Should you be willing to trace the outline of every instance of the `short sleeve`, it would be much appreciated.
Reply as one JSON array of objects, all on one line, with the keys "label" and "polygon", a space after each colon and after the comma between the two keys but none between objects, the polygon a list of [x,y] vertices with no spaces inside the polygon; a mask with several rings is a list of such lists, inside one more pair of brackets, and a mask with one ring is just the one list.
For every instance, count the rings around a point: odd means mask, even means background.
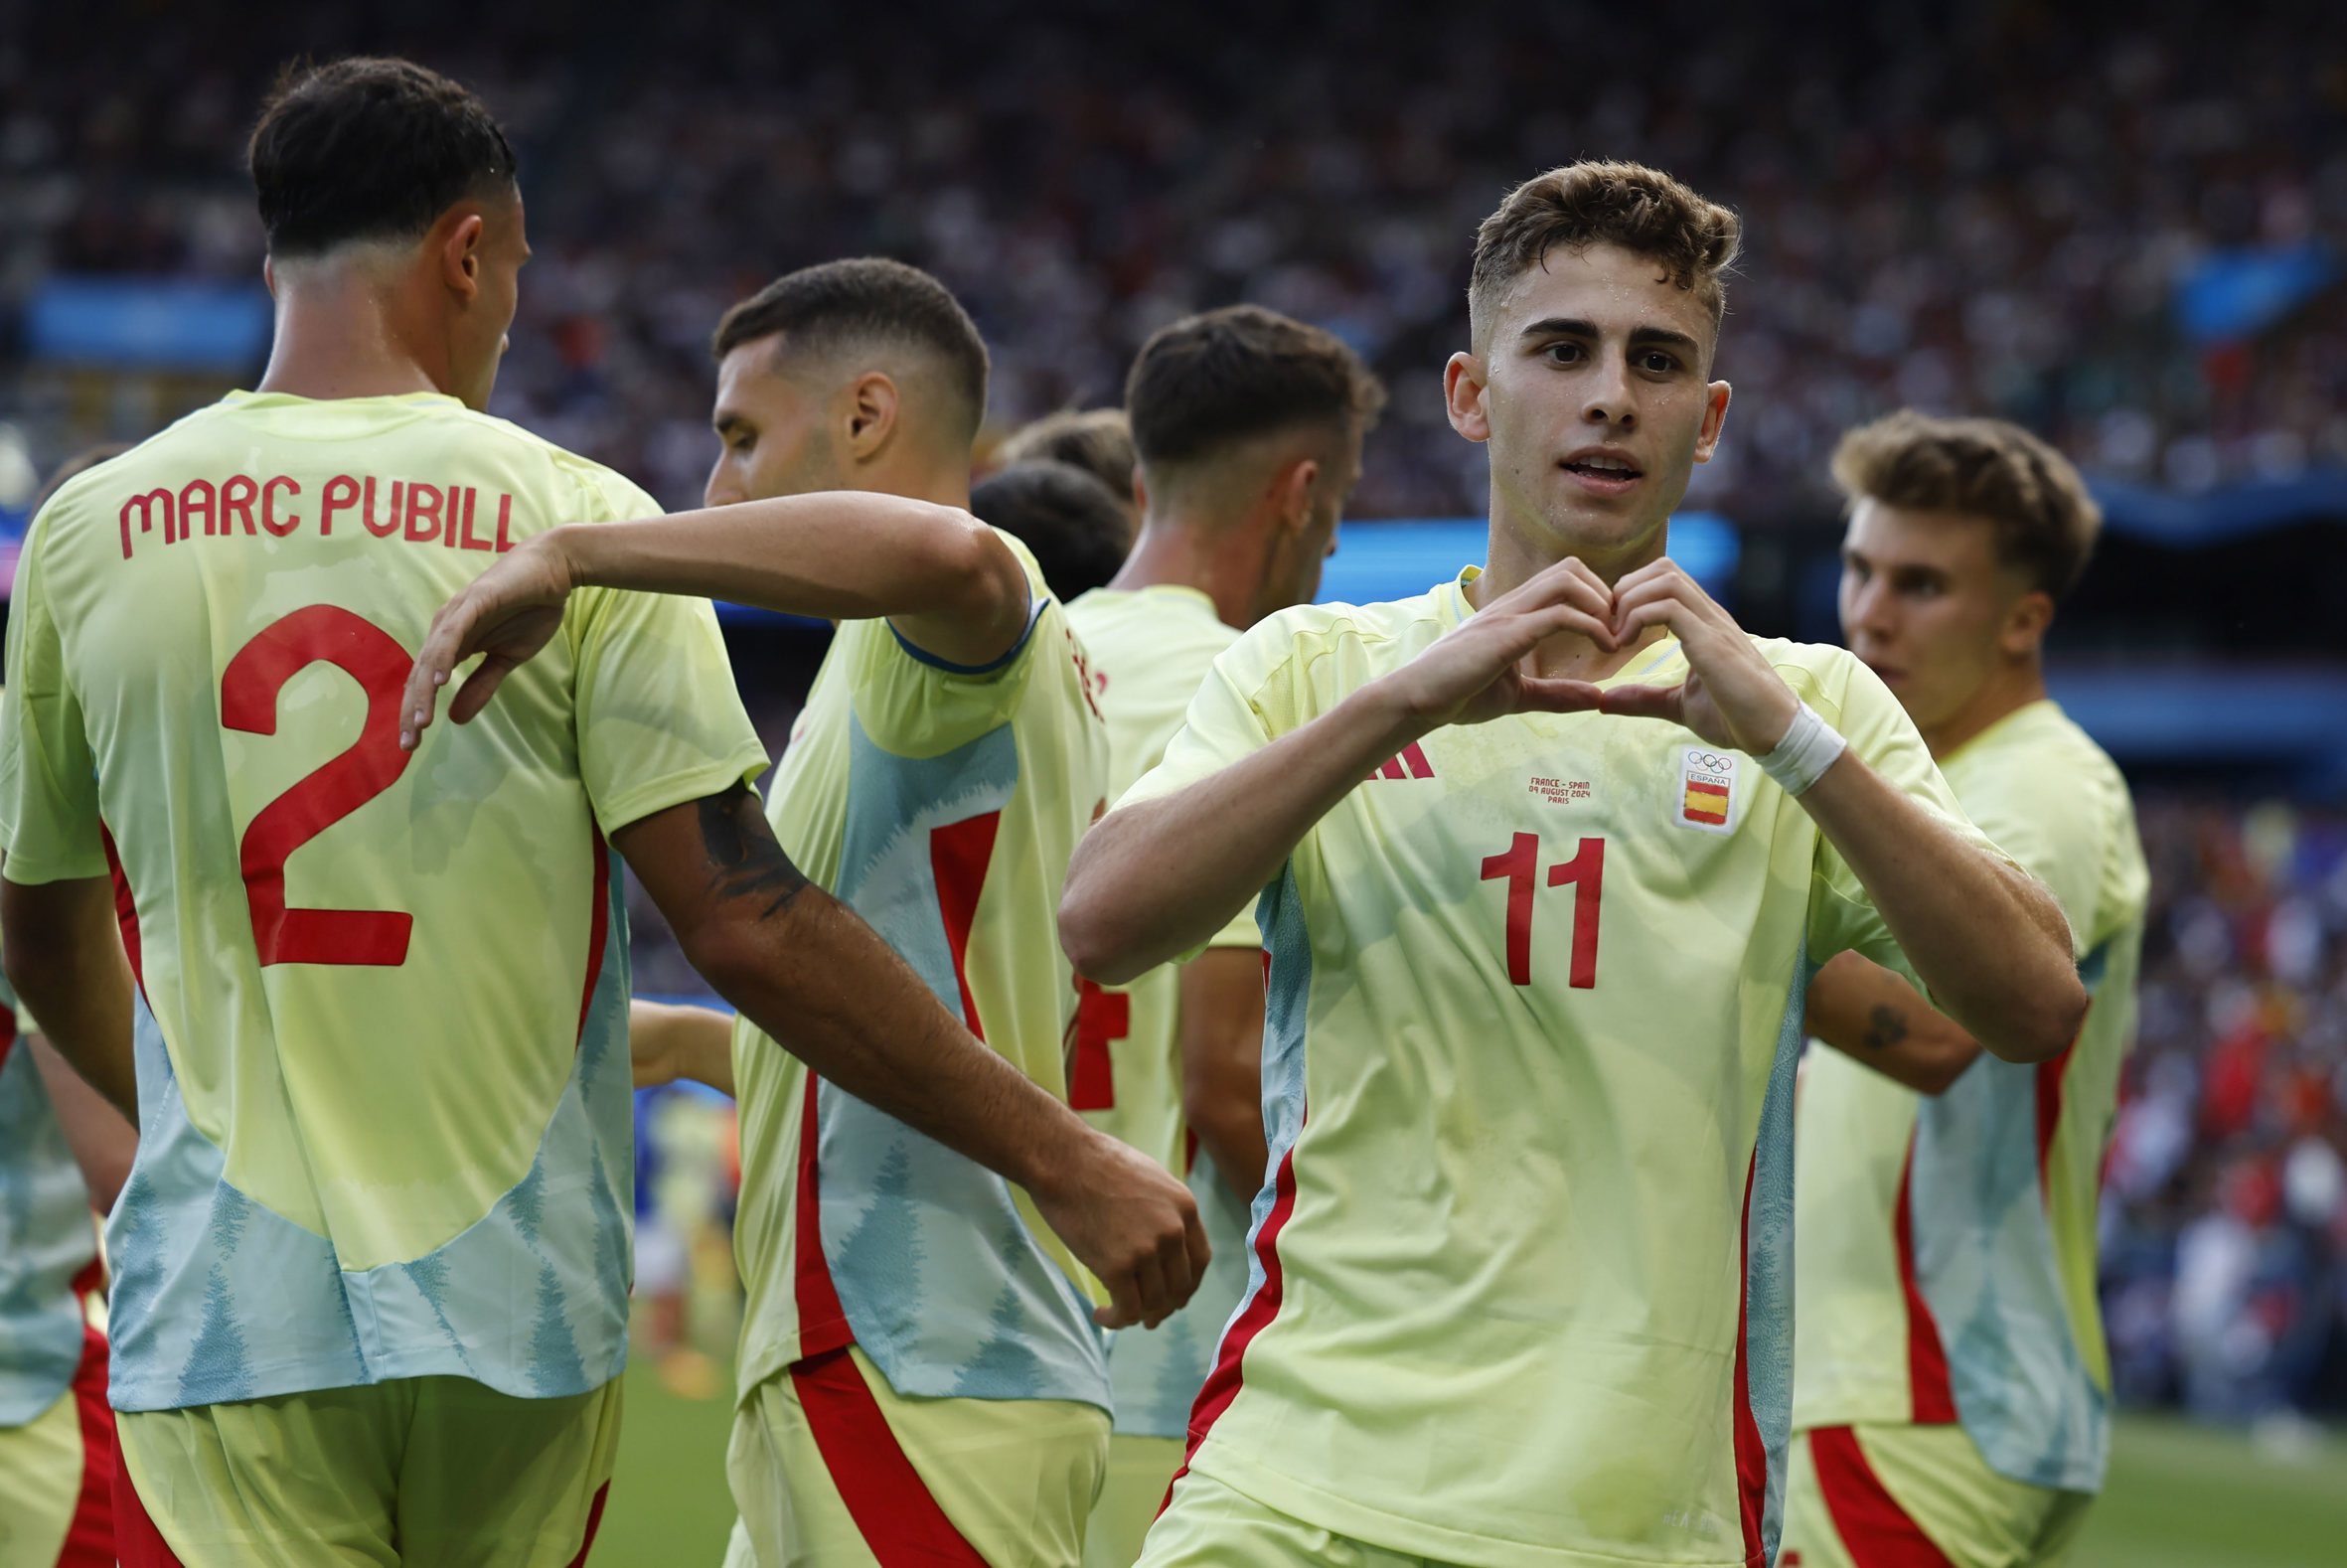
[{"label": "short sleeve", "polygon": [[2109,841],[2115,825],[2099,779],[2083,776],[2074,768],[2058,772],[2009,768],[1965,776],[1964,805],[1971,818],[1988,838],[2051,890],[2072,927],[2074,944],[2082,955],[2096,935],[2111,855]]},{"label": "short sleeve", "polygon": [[[1875,674],[1853,659],[1847,661],[1848,681],[1836,713],[1824,715],[1844,737],[1852,751],[1893,787],[1964,840],[2002,859],[2010,860],[1967,817],[1905,710]],[[1808,922],[1808,957],[1819,964],[1839,951],[1851,950],[1910,979],[1929,995],[1889,931],[1868,892],[1828,838],[1818,833]],[[1814,705],[1817,697],[1802,693]]]},{"label": "short sleeve", "polygon": [[[753,781],[770,760],[740,701],[713,608],[706,599],[589,588],[574,595],[570,613],[575,619],[575,718],[581,777],[605,835],[661,811]],[[598,487],[606,522],[653,516],[662,510],[648,495],[616,475],[604,475]]]},{"label": "short sleeve", "polygon": [[1034,665],[1034,649],[1057,637],[1064,615],[1051,598],[1032,557],[1023,545],[997,530],[1023,566],[1028,582],[1028,617],[1018,642],[999,659],[980,667],[961,666],[939,659],[905,640],[887,620],[846,623],[840,631],[854,710],[867,737],[884,751],[906,757],[932,756],[957,748],[1009,722],[1018,707]]},{"label": "short sleeve", "polygon": [[[1258,698],[1286,661],[1266,669],[1266,640],[1279,629],[1268,620],[1235,642],[1216,659],[1185,711],[1182,725],[1169,742],[1159,763],[1137,781],[1118,802],[1118,806],[1173,794],[1242,760],[1276,738],[1274,727]],[[1232,935],[1236,921],[1222,935]]]},{"label": "short sleeve", "polygon": [[42,563],[46,517],[37,522],[23,553],[13,595],[6,658],[7,685],[0,697],[0,849],[6,850],[6,877],[23,885],[103,875],[106,871],[94,757],[88,745],[80,704],[67,677],[61,638],[45,597]]}]

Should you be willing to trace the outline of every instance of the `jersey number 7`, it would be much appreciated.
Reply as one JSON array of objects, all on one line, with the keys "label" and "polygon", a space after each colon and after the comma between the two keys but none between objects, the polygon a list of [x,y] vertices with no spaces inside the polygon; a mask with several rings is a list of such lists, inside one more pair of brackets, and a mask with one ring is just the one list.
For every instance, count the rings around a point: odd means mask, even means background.
[{"label": "jersey number 7", "polygon": [[261,809],[242,835],[239,860],[259,962],[399,966],[406,956],[414,918],[406,912],[286,907],[283,866],[290,854],[391,786],[402,774],[410,755],[398,746],[399,705],[412,656],[388,632],[348,610],[323,603],[290,613],[259,632],[231,660],[222,677],[221,719],[226,728],[266,735],[277,732],[277,698],[292,677],[315,662],[330,662],[358,681],[368,698],[368,713],[359,739]]},{"label": "jersey number 7", "polygon": [[[1504,879],[1508,882],[1505,930],[1505,956],[1510,981],[1517,986],[1531,985],[1530,944],[1540,841],[1534,833],[1515,833],[1508,851],[1484,859],[1482,879]],[[1551,888],[1569,883],[1576,885],[1568,982],[1572,989],[1594,989],[1601,909],[1605,840],[1593,837],[1580,839],[1574,859],[1549,868],[1547,883]]]}]

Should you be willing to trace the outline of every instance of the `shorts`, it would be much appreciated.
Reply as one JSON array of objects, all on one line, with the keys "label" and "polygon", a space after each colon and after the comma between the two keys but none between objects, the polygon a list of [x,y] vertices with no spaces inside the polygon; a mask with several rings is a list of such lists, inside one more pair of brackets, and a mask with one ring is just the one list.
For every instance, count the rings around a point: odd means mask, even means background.
[{"label": "shorts", "polygon": [[1138,1568],[1444,1568],[1429,1559],[1393,1552],[1311,1525],[1257,1502],[1213,1479],[1189,1471],[1176,1480],[1167,1508],[1149,1532]]},{"label": "shorts", "polygon": [[0,1568],[110,1568],[116,1562],[110,1500],[116,1462],[113,1415],[106,1402],[107,1341],[93,1329],[85,1331],[83,1354],[70,1386],[47,1410],[26,1425],[0,1428]]},{"label": "shorts", "polygon": [[2028,1486],[1994,1472],[1959,1425],[1817,1427],[1794,1435],[1779,1560],[1781,1568],[2052,1568],[2064,1562],[2093,1499],[2092,1494]]},{"label": "shorts", "polygon": [[906,1563],[932,1568],[1080,1568],[1085,1520],[1100,1490],[1109,1450],[1110,1417],[1092,1405],[1065,1401],[929,1398],[898,1395],[861,1349],[852,1345],[808,1358],[742,1392],[726,1462],[739,1514],[725,1561],[727,1568],[898,1568]]},{"label": "shorts", "polygon": [[1118,1434],[1111,1437],[1105,1484],[1085,1529],[1084,1568],[1131,1568],[1139,1557],[1143,1540],[1165,1502],[1170,1486],[1183,1463],[1185,1445],[1183,1439]]},{"label": "shorts", "polygon": [[601,1513],[616,1453],[621,1405],[620,1380],[583,1394],[541,1400],[508,1396],[468,1378],[432,1376],[116,1417],[123,1462],[114,1495],[116,1535],[123,1568],[389,1568],[401,1563],[440,1568],[574,1568],[583,1564]]}]

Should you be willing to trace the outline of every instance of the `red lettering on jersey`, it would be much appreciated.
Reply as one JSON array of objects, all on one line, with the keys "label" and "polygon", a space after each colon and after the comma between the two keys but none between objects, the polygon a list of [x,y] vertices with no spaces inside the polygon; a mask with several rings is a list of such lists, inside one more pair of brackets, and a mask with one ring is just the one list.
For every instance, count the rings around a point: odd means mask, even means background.
[{"label": "red lettering on jersey", "polygon": [[[438,538],[441,528],[442,495],[437,487],[421,482],[410,482],[407,488],[404,537],[408,542],[429,543]],[[419,520],[429,522],[429,528],[419,528]]]},{"label": "red lettering on jersey", "polygon": [[262,528],[275,537],[285,537],[298,528],[301,522],[300,516],[289,513],[281,525],[274,516],[274,494],[281,486],[294,496],[301,495],[301,488],[297,482],[286,476],[275,476],[266,481],[261,490],[260,504]]},{"label": "red lettering on jersey", "polygon": [[360,493],[359,484],[352,476],[338,475],[327,482],[323,492],[321,504],[321,536],[331,536],[332,517],[338,510],[349,510],[357,504]]},{"label": "red lettering on jersey", "polygon": [[1514,834],[1509,851],[1486,857],[1482,863],[1482,880],[1504,878],[1508,883],[1505,922],[1504,953],[1509,979],[1516,986],[1531,985],[1529,947],[1539,841],[1537,835],[1519,832]]},{"label": "red lettering on jersey", "polygon": [[249,537],[257,534],[252,514],[253,505],[258,497],[258,487],[250,477],[233,474],[223,485],[220,494],[220,532],[225,535],[230,532],[229,525],[232,516],[241,522],[244,533]]},{"label": "red lettering on jersey", "polygon": [[131,559],[132,549],[130,519],[133,508],[138,509],[140,521],[139,532],[144,534],[152,531],[154,506],[159,501],[163,511],[166,542],[170,542],[176,535],[176,506],[173,492],[165,488],[158,488],[143,495],[131,497],[124,502],[120,514],[121,543],[123,558]]},{"label": "red lettering on jersey", "polygon": [[465,493],[462,540],[462,549],[492,552],[495,547],[492,542],[479,539],[473,530],[477,506],[477,489],[467,486]]},{"label": "red lettering on jersey", "polygon": [[[178,496],[179,537],[192,536],[196,531],[195,520],[200,511],[203,520],[203,533],[209,537],[216,533],[216,492],[212,482],[198,477],[183,487]],[[172,531],[167,525],[167,542],[174,538]]]},{"label": "red lettering on jersey", "polygon": [[388,515],[384,523],[379,526],[376,521],[375,510],[377,479],[370,475],[364,482],[364,502],[362,521],[371,534],[379,538],[389,537],[398,531],[403,490],[401,481],[391,482]]},{"label": "red lettering on jersey", "polygon": [[1576,856],[1569,862],[1551,867],[1546,882],[1551,887],[1574,883],[1576,888],[1568,982],[1570,989],[1594,989],[1600,924],[1605,843],[1604,838],[1581,838]]},{"label": "red lettering on jersey", "polygon": [[496,552],[503,553],[513,549],[509,532],[513,497],[509,494],[501,494],[495,548]]},{"label": "red lettering on jersey", "polygon": [[446,504],[445,525],[441,535],[441,542],[446,549],[453,549],[459,548],[459,527],[463,517],[462,488],[451,484],[445,491]]}]

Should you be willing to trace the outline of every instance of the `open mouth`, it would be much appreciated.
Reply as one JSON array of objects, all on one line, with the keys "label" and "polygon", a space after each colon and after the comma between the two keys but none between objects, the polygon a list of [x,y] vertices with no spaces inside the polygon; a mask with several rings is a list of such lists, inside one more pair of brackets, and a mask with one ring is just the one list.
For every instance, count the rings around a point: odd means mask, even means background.
[{"label": "open mouth", "polygon": [[1594,456],[1568,461],[1562,465],[1567,471],[1584,477],[1604,481],[1626,482],[1642,478],[1643,471],[1621,459]]}]

